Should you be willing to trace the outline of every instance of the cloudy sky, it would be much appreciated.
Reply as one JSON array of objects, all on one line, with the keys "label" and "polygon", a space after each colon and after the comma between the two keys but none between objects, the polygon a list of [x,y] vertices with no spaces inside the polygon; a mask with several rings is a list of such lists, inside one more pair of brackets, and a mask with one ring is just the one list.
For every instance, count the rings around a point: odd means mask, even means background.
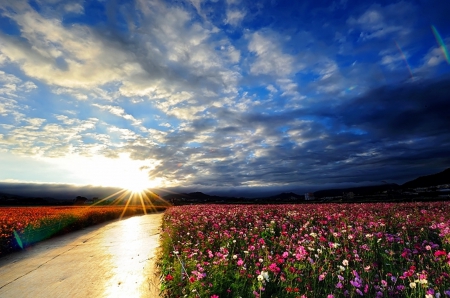
[{"label": "cloudy sky", "polygon": [[387,1],[318,0],[312,1],[183,0],[87,1],[38,0],[34,1],[3,0],[0,4],[0,182],[53,183],[126,187],[135,186],[189,188],[198,190],[299,189],[315,190],[330,186],[357,184],[379,184],[383,181],[402,183],[417,176],[441,171],[450,166],[450,5],[443,0]]}]

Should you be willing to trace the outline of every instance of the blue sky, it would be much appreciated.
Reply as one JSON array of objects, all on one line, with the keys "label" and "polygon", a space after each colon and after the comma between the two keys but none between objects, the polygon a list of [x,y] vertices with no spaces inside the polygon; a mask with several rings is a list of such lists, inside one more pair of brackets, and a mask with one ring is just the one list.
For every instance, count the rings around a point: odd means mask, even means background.
[{"label": "blue sky", "polygon": [[448,55],[450,44],[450,5],[445,1],[251,1],[239,0],[143,1],[75,1],[38,0],[34,1],[0,1],[0,181],[132,187],[136,184],[153,187],[218,191],[261,189],[283,190],[310,189],[351,185],[378,184],[382,181],[401,183],[416,176],[438,172],[450,166],[450,61]]}]

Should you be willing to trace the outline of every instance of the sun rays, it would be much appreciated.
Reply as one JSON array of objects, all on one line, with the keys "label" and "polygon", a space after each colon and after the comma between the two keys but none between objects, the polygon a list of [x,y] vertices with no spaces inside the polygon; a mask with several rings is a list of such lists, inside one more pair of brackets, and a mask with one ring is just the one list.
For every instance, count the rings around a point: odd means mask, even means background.
[{"label": "sun rays", "polygon": [[162,198],[151,190],[147,188],[140,188],[136,186],[136,187],[125,188],[110,195],[98,201],[90,206],[109,205],[124,205],[124,207],[120,219],[122,219],[125,214],[128,207],[131,206],[135,207],[137,206],[141,206],[143,210],[144,214],[160,211],[162,208],[166,208],[172,206],[171,204]]}]

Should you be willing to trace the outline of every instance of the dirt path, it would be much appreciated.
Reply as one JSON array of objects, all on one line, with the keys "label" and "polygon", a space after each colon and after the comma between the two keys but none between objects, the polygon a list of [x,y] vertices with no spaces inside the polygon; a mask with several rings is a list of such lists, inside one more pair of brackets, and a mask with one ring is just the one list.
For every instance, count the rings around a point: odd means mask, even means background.
[{"label": "dirt path", "polygon": [[45,241],[23,251],[9,255],[0,259],[0,298],[30,297],[36,298],[41,297],[125,297],[129,298],[138,297],[159,297],[158,279],[155,273],[155,257],[156,251],[159,246],[159,230],[162,218],[162,213],[133,217],[96,226]]}]

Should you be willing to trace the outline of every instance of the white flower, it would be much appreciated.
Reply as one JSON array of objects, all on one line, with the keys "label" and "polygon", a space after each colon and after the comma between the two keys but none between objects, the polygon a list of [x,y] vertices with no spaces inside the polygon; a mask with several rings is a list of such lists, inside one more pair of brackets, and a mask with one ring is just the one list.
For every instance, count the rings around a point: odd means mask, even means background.
[{"label": "white flower", "polygon": [[421,279],[420,278],[419,283],[423,285],[428,283],[429,282],[425,279]]},{"label": "white flower", "polygon": [[260,264],[261,263],[264,261],[261,257],[259,260]]},{"label": "white flower", "polygon": [[233,259],[237,259],[237,255],[233,255]]},{"label": "white flower", "polygon": [[264,279],[264,278],[261,274],[257,276],[258,281],[262,282]]},{"label": "white flower", "polygon": [[342,263],[344,266],[348,266],[349,263],[348,260],[344,259],[342,262]]},{"label": "white flower", "polygon": [[416,288],[416,283],[415,282],[412,282],[409,284],[410,288],[414,289],[412,288]]},{"label": "white flower", "polygon": [[262,271],[261,274],[268,283],[269,281],[269,275],[267,271]]}]

